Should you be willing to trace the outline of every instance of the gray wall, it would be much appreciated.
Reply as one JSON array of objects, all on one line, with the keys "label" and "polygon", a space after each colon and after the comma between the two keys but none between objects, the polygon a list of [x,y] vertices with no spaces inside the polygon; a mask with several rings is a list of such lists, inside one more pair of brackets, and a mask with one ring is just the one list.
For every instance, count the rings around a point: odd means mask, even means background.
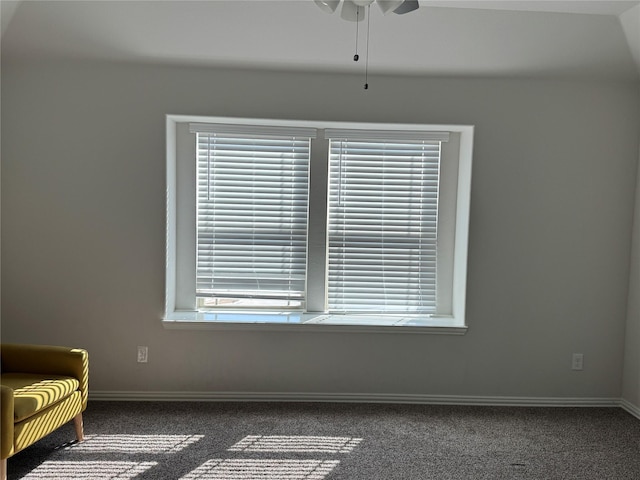
[{"label": "gray wall", "polygon": [[[370,76],[370,90],[363,91],[361,76],[215,70],[181,67],[68,63],[2,63],[2,341],[78,345],[90,350],[93,391],[190,391],[367,393],[542,397],[621,397],[632,226],[640,124],[638,84],[558,80],[395,78]],[[471,216],[467,315],[469,330],[465,336],[370,334],[179,331],[163,329],[165,176],[164,115],[168,113],[325,120],[472,124],[476,126]],[[571,353],[585,353],[585,370],[570,371]],[[136,345],[149,345],[149,364],[135,363]]]},{"label": "gray wall", "polygon": [[632,243],[631,266],[627,319],[626,340],[624,367],[623,398],[640,412],[640,166],[636,188],[636,199]]}]

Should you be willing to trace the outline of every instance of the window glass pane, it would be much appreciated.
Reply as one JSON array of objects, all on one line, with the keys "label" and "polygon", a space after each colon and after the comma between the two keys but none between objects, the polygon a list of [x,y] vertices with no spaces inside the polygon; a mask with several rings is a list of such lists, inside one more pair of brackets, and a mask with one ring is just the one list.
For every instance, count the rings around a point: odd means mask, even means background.
[{"label": "window glass pane", "polygon": [[216,300],[199,302],[201,306],[236,307],[298,307],[304,304],[306,273],[309,147],[311,139],[288,136],[242,135],[207,133],[197,133],[197,270],[196,295],[201,298],[206,297]]},{"label": "window glass pane", "polygon": [[440,163],[440,141],[423,141],[347,139],[333,138],[330,143],[329,240],[328,251],[328,306],[330,312],[433,313],[437,311],[436,299],[438,202]]}]

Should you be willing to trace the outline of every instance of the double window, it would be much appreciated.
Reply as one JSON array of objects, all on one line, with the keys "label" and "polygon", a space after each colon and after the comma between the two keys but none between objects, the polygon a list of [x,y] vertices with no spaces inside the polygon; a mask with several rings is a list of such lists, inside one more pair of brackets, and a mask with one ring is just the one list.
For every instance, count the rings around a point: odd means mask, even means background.
[{"label": "double window", "polygon": [[171,117],[167,117],[167,281],[166,322],[239,323],[247,322],[449,327],[465,328],[464,312],[472,127],[450,126],[392,125]]}]

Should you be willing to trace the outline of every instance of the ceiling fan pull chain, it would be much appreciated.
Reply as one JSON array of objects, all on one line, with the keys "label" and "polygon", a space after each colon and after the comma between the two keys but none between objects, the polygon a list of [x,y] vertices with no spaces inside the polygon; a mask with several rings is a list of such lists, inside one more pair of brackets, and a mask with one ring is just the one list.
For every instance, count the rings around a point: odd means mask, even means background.
[{"label": "ceiling fan pull chain", "polygon": [[370,11],[370,5],[368,6],[367,25],[366,47],[365,66],[365,81],[364,88],[366,91],[369,87],[368,80],[368,75],[369,53],[369,49],[370,27],[370,20],[371,16]]},{"label": "ceiling fan pull chain", "polygon": [[360,10],[360,6],[356,7],[356,29],[355,50],[355,54],[353,58],[353,60],[357,62],[359,60],[358,49],[359,26],[359,18],[358,18]]}]

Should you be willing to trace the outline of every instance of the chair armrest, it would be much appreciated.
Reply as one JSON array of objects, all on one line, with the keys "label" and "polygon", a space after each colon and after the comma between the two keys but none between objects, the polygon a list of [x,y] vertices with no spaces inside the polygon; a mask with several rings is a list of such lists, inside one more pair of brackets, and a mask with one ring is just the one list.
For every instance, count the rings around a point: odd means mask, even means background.
[{"label": "chair armrest", "polygon": [[0,438],[0,459],[6,459],[11,455],[13,450],[14,424],[14,399],[13,390],[12,388],[2,385],[0,387],[0,423],[1,427]]},{"label": "chair armrest", "polygon": [[88,396],[88,352],[83,349],[57,346],[17,344],[2,344],[0,348],[0,365],[3,373],[12,372],[63,375],[76,378],[79,382],[79,389],[82,393],[83,405],[83,411],[86,407]]}]

